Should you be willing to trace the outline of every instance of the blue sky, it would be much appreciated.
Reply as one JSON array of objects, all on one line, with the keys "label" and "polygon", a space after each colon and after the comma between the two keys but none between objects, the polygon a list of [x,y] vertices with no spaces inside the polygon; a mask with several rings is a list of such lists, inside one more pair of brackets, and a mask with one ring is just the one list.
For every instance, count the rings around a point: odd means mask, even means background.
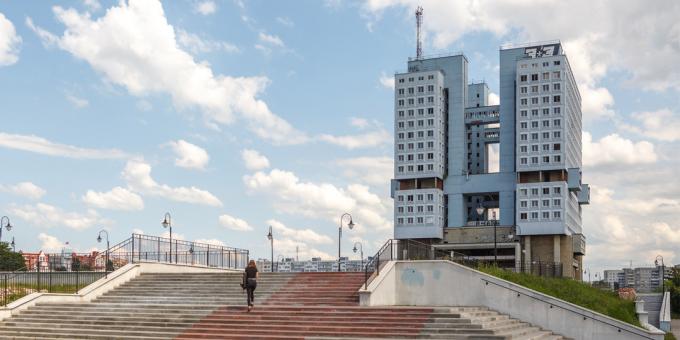
[{"label": "blue sky", "polygon": [[680,263],[680,181],[674,175],[678,167],[680,66],[676,65],[680,49],[679,4],[662,0],[649,7],[644,2],[578,1],[570,6],[557,2],[384,1],[222,1],[62,1],[56,6],[39,2],[3,2],[0,6],[0,156],[0,212],[10,216],[16,228],[2,238],[15,237],[19,250],[57,250],[68,240],[76,250],[86,251],[98,246],[95,240],[98,229],[107,228],[114,243],[137,231],[155,235],[164,232],[160,224],[166,210],[173,215],[174,232],[187,239],[210,241],[250,249],[255,257],[267,256],[266,227],[272,224],[278,237],[275,253],[291,256],[298,245],[302,256],[335,257],[338,219],[345,210],[353,214],[358,229],[344,232],[343,254],[349,254],[353,241],[362,241],[368,255],[391,236],[392,206],[388,191],[392,168],[392,73],[405,70],[406,59],[415,53],[413,8],[420,3],[425,9],[425,54],[463,50],[470,61],[470,79],[487,81],[494,93],[498,88],[498,47],[505,43],[562,39],[584,100],[584,180],[593,186],[593,203],[584,209],[584,232],[588,238],[587,266],[598,269],[629,265],[650,265],[657,253]]}]

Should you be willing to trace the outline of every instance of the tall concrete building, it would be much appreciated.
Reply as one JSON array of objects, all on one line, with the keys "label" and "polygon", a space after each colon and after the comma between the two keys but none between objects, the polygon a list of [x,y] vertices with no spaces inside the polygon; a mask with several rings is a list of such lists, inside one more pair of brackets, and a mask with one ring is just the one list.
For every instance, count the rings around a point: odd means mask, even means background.
[{"label": "tall concrete building", "polygon": [[556,264],[561,275],[580,278],[586,238],[582,235],[581,206],[589,203],[589,186],[581,182],[582,152],[581,98],[568,61],[559,41],[532,45],[504,47],[500,49],[500,105],[490,105],[488,84],[468,82],[468,58],[463,54],[443,56],[409,58],[407,72],[395,74],[395,159],[392,195],[395,200],[394,235],[396,239],[414,239],[435,244],[438,248],[455,250],[486,260],[497,259],[500,265],[527,268],[538,262]]}]

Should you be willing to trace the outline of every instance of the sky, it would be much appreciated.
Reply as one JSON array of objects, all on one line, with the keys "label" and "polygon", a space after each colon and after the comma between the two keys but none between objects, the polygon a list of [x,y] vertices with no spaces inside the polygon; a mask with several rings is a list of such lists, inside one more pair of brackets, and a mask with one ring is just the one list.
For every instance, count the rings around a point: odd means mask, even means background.
[{"label": "sky", "polygon": [[505,44],[561,39],[583,97],[583,180],[592,187],[591,204],[584,207],[584,230],[587,240],[585,267],[589,270],[651,265],[660,253],[667,264],[680,262],[680,110],[680,2],[670,0],[648,1],[582,0],[570,1],[391,0],[347,1],[219,1],[187,0],[160,2],[155,0],[83,1],[48,2],[0,2],[0,214],[9,216],[15,229],[2,234],[4,242],[13,237],[19,251],[59,251],[67,241],[76,252],[103,248],[95,241],[99,230],[107,229],[113,245],[134,233],[167,234],[161,225],[165,212],[171,213],[174,237],[248,249],[255,258],[269,256],[268,225],[274,227],[275,255],[309,257],[336,258],[340,215],[350,212],[357,227],[343,230],[342,253],[358,260],[351,250],[355,241],[362,243],[365,255],[373,254],[392,234],[393,206],[389,193],[393,153],[393,73],[405,71],[407,58],[415,55],[415,6],[424,6],[424,54],[463,52],[468,56],[470,81],[487,81],[493,93],[498,93],[498,49]]}]

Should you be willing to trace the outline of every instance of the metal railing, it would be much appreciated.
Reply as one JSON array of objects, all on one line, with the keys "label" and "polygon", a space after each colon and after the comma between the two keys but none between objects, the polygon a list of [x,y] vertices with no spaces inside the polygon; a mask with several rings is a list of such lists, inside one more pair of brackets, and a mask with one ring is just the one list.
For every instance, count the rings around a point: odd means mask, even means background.
[{"label": "metal railing", "polygon": [[[139,234],[133,234],[130,238],[110,248],[108,252],[108,259],[109,267],[116,269],[129,263],[144,262],[154,262],[201,266],[217,268],[238,269],[245,268],[249,259],[249,250],[187,241]],[[99,255],[103,261],[107,256],[105,252]]]},{"label": "metal railing", "polygon": [[32,272],[25,267],[13,272],[0,273],[0,282],[1,286],[0,293],[0,301],[4,307],[13,301],[30,294],[37,292],[62,293],[76,293],[82,288],[106,276],[107,271],[64,271],[59,263],[59,267],[56,266],[56,262],[47,262],[47,266],[37,266]]},{"label": "metal railing", "polygon": [[389,239],[366,265],[364,269],[365,276],[364,289],[378,276],[383,268],[389,261],[400,260],[448,260],[472,268],[477,269],[484,266],[498,265],[500,268],[516,272],[520,272],[545,277],[563,277],[563,268],[561,263],[538,261],[520,261],[499,259],[495,264],[493,260],[482,260],[477,256],[469,255],[450,250],[439,249],[436,246],[412,240],[399,240]]}]

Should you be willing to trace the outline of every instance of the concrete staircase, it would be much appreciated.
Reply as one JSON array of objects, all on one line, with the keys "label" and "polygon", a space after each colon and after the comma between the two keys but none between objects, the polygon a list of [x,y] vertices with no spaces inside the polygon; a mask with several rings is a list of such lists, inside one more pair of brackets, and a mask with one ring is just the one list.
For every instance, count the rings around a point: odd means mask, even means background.
[{"label": "concrete staircase", "polygon": [[362,273],[262,273],[256,292],[255,309],[248,314],[245,309],[246,295],[240,287],[241,274],[144,274],[112,290],[90,303],[45,303],[31,307],[0,323],[0,339],[282,339],[375,339],[379,338],[404,339],[426,338],[431,339],[563,339],[561,337],[483,307],[419,308],[407,307],[359,308],[357,291],[363,282]]},{"label": "concrete staircase", "polygon": [[655,327],[659,327],[660,312],[662,303],[663,297],[661,293],[649,293],[647,294],[639,294],[636,296],[644,301],[644,309],[648,314],[648,322]]}]

